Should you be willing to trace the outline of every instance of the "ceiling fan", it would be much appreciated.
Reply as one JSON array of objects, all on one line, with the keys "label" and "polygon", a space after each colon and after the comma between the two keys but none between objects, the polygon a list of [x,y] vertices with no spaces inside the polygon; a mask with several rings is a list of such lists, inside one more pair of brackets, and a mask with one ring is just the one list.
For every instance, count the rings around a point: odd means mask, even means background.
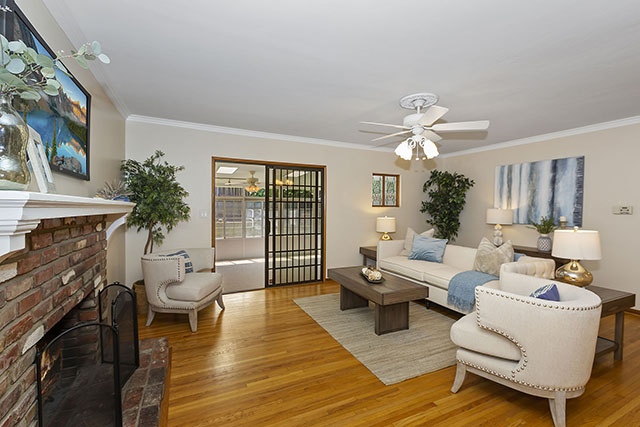
[{"label": "ceiling fan", "polygon": [[[435,143],[443,139],[438,133],[455,132],[484,131],[488,129],[490,122],[486,120],[449,123],[435,123],[445,115],[449,110],[448,108],[437,106],[438,96],[432,93],[417,93],[400,98],[400,106],[405,109],[416,110],[416,112],[405,116],[401,125],[364,121],[360,123],[366,124],[391,127],[403,130],[373,139],[372,142],[379,141],[399,136],[412,134],[395,148],[395,153],[405,160],[411,160],[414,148],[416,152],[416,160],[420,159],[418,146],[423,149],[426,158],[431,159],[439,155],[438,149]],[[386,141],[377,145],[381,146],[391,143]]]},{"label": "ceiling fan", "polygon": [[[261,189],[259,179],[255,175],[256,171],[249,171],[250,175],[248,178],[236,177],[223,178],[227,181],[223,184],[226,186],[234,186],[239,187],[246,184],[245,189],[249,192],[255,192]],[[242,182],[236,182],[240,180]]]},{"label": "ceiling fan", "polygon": [[260,187],[258,187],[259,179],[254,176],[256,172],[257,171],[249,171],[249,172],[251,176],[246,179],[246,183],[248,184],[245,188],[246,191],[252,193],[252,192],[256,192],[260,190]]}]

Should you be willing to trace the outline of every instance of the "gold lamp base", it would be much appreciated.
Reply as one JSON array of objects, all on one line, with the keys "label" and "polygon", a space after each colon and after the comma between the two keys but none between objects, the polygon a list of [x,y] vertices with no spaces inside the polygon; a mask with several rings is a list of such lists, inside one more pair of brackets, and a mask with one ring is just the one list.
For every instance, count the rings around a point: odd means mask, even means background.
[{"label": "gold lamp base", "polygon": [[556,279],[576,286],[583,287],[587,286],[592,283],[593,277],[591,273],[587,270],[576,260],[571,260],[570,262],[560,267],[556,271]]},{"label": "gold lamp base", "polygon": [[380,239],[381,240],[385,241],[392,240],[391,236],[387,233],[389,232],[384,232]]}]

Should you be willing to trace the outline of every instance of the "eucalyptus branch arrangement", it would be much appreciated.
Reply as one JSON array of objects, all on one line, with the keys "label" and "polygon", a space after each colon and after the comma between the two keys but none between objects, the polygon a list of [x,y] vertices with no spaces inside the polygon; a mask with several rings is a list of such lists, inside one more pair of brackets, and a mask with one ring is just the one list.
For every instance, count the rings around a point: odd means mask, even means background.
[{"label": "eucalyptus branch arrangement", "polygon": [[25,100],[32,100],[37,101],[41,98],[40,91],[50,96],[57,96],[61,87],[60,83],[56,78],[56,68],[69,76],[69,73],[61,60],[73,58],[83,68],[88,68],[88,61],[98,60],[106,64],[110,62],[109,57],[103,53],[100,43],[96,41],[84,44],[77,50],[73,50],[69,53],[59,50],[54,59],[46,55],[38,53],[35,49],[27,46],[22,40],[8,41],[4,36],[0,35],[1,50],[0,55],[0,94],[11,96],[16,95]]}]

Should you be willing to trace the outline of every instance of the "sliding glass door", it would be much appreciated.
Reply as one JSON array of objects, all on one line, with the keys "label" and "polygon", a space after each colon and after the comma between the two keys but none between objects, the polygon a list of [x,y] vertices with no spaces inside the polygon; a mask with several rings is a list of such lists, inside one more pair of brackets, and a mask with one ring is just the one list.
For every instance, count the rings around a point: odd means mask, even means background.
[{"label": "sliding glass door", "polygon": [[278,165],[267,165],[265,182],[266,192],[264,216],[266,220],[265,257],[265,279],[267,287],[320,281],[324,279],[323,263],[324,257],[324,176],[325,170],[321,168]]}]

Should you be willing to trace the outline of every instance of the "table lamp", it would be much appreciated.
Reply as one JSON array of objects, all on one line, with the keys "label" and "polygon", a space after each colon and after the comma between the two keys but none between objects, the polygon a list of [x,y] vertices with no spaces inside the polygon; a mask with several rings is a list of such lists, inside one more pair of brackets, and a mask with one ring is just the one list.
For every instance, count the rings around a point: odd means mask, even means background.
[{"label": "table lamp", "polygon": [[502,225],[511,225],[513,222],[513,209],[508,209],[488,208],[486,214],[486,224],[495,224],[493,236],[494,236],[493,241],[494,245],[499,246],[503,244],[502,231]]},{"label": "table lamp", "polygon": [[380,240],[392,240],[388,233],[394,233],[396,230],[396,220],[394,217],[390,217],[384,216],[386,217],[378,217],[376,221],[376,231],[383,234]]},{"label": "table lamp", "polygon": [[593,279],[592,274],[581,265],[578,260],[601,260],[601,248],[599,235],[599,231],[589,230],[581,230],[576,227],[572,230],[556,230],[554,233],[552,256],[560,258],[570,259],[570,262],[560,267],[556,271],[556,278],[567,283],[582,287],[589,285]]}]

